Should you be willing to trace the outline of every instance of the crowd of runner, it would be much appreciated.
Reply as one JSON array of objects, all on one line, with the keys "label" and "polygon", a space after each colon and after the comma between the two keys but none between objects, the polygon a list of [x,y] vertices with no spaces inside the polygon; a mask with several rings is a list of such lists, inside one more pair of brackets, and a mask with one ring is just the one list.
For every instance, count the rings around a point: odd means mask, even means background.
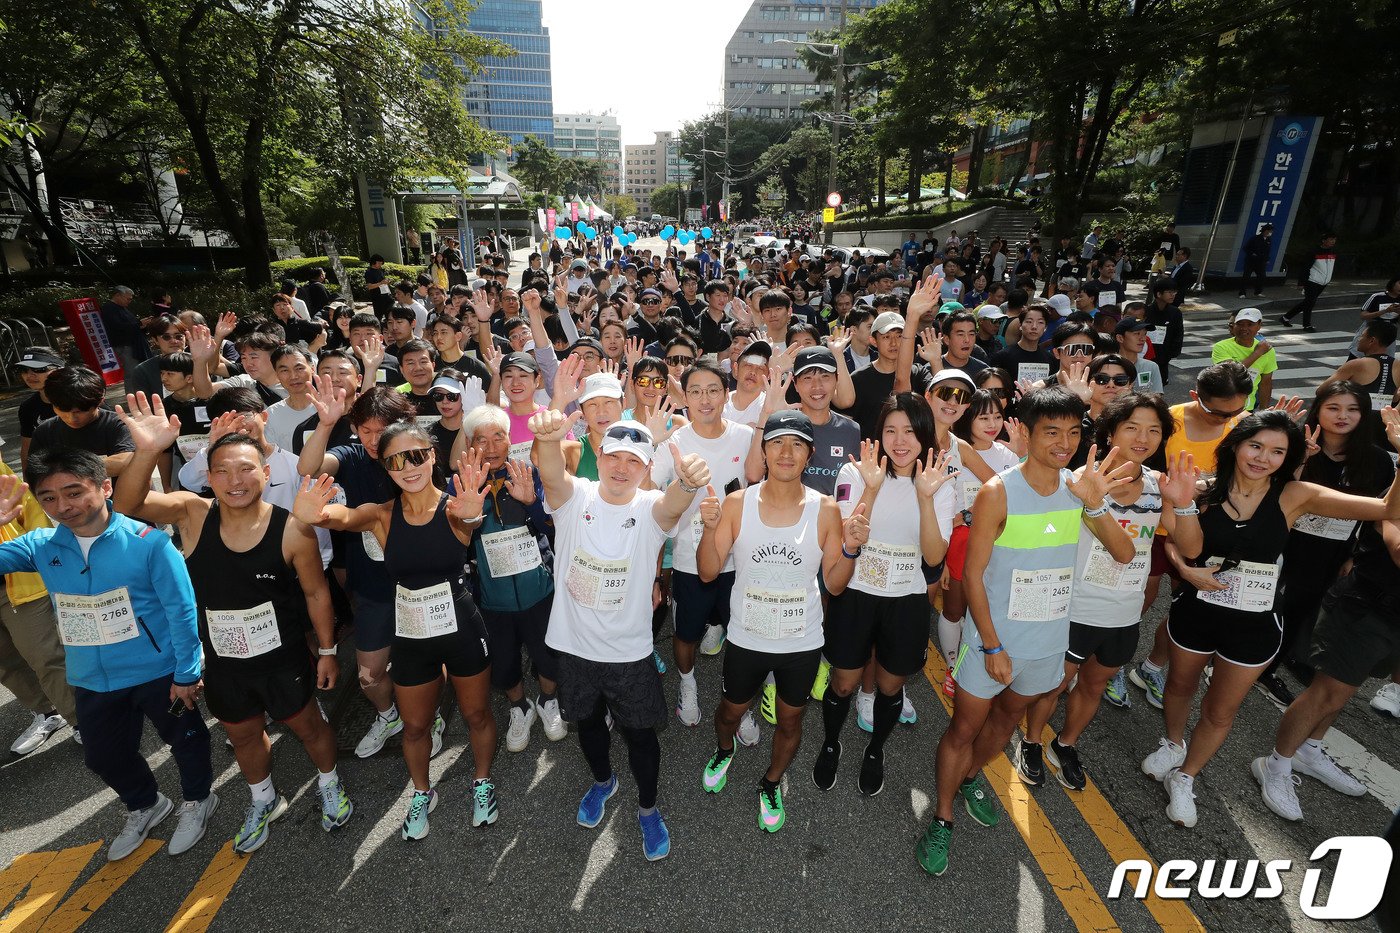
[{"label": "crowd of runner", "polygon": [[[1368,677],[1391,678],[1400,659],[1400,495],[1392,450],[1400,450],[1393,363],[1400,279],[1369,304],[1351,359],[1305,400],[1272,396],[1273,349],[1257,339],[1260,311],[1240,309],[1206,369],[1172,373],[1183,338],[1179,276],[1157,276],[1145,302],[1126,299],[1123,243],[1094,232],[1044,261],[1033,242],[1011,266],[1003,241],[911,241],[887,259],[803,251],[797,238],[748,251],[719,237],[690,250],[561,240],[530,256],[515,288],[506,257],[489,253],[469,279],[389,282],[375,256],[365,310],[330,300],[322,274],[284,285],[263,317],[161,312],[125,346],[127,402],[109,411],[102,376],[39,347],[24,353],[23,477],[0,466],[1,681],[34,716],[13,750],[26,755],[70,725],[91,770],[118,794],[127,814],[107,856],[125,858],[177,807],[171,854],[194,847],[218,805],[203,706],[222,728],[250,792],[234,849],[254,852],[289,806],[274,784],[267,724],[281,722],[300,740],[318,775],[322,827],[330,833],[350,820],[358,801],[337,770],[336,739],[316,697],[342,679],[340,638],[351,639],[358,687],[376,714],[353,754],[369,759],[398,735],[411,788],[400,835],[421,840],[444,797],[477,827],[494,823],[521,790],[494,783],[499,728],[509,754],[574,733],[593,779],[578,802],[577,822],[597,828],[620,784],[609,746],[622,739],[646,858],[668,855],[658,726],[700,726],[699,657],[723,654],[709,760],[666,763],[668,794],[683,794],[682,772],[716,795],[737,775],[753,790],[760,829],[779,832],[809,701],[820,707],[815,756],[801,768],[825,794],[846,774],[861,795],[880,794],[895,727],[918,720],[904,684],[923,670],[943,670],[954,713],[934,752],[938,801],[915,856],[930,875],[947,870],[955,807],[986,827],[1001,817],[979,774],[1010,743],[1020,780],[1084,791],[1095,766],[1077,751],[1102,705],[1130,706],[1133,683],[1163,715],[1160,742],[1141,770],[1164,786],[1168,821],[1196,825],[1195,788],[1256,681],[1287,706],[1275,740],[1251,765],[1266,805],[1285,819],[1301,820],[1296,773],[1353,796],[1366,788],[1327,756],[1320,739]],[[440,798],[428,764],[443,746],[445,683],[470,731],[472,785]],[[139,747],[147,721],[169,746],[181,777],[179,805],[163,794]],[[1140,621],[1166,586],[1172,601],[1147,657],[1136,659]],[[1189,402],[1168,407],[1161,389],[1173,377],[1193,381]],[[865,747],[843,765],[852,702]],[[1390,682],[1372,704],[1400,717],[1400,684]],[[121,289],[103,314],[120,327],[131,293]],[[1283,663],[1307,686],[1295,699],[1276,673]],[[1194,731],[1186,733],[1202,678],[1207,684]],[[671,620],[670,666],[655,647]],[[928,665],[931,631],[943,663]]]}]

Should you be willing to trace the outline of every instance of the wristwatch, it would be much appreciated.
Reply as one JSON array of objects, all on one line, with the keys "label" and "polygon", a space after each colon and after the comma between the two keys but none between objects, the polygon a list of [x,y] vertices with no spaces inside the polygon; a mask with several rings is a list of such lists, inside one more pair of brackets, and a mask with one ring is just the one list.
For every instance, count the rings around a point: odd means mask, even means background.
[{"label": "wristwatch", "polygon": [[333,657],[337,655],[339,647],[334,645],[328,648],[318,647],[317,652],[318,656],[323,657]]}]

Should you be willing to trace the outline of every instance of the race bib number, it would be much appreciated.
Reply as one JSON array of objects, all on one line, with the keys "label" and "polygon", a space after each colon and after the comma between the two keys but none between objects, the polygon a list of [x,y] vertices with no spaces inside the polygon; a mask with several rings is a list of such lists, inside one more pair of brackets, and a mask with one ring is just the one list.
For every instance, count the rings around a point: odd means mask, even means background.
[{"label": "race bib number", "polygon": [[54,594],[54,601],[61,638],[65,645],[87,647],[114,644],[136,638],[139,633],[137,621],[127,587],[120,587],[101,594],[88,596],[82,595]]},{"label": "race bib number", "polygon": [[376,537],[372,531],[363,531],[361,534],[362,546],[367,557],[371,560],[377,562],[381,562],[385,559],[382,548]]},{"label": "race bib number", "polygon": [[1293,530],[1313,536],[1331,540],[1346,540],[1350,538],[1356,527],[1357,523],[1353,520],[1330,518],[1307,513],[1300,516],[1293,526]]},{"label": "race bib number", "polygon": [[[1224,590],[1212,591],[1198,590],[1197,596],[1200,600],[1215,605],[1247,612],[1272,611],[1279,567],[1275,563],[1241,562],[1237,568],[1216,575],[1216,579],[1227,586]],[[1206,567],[1219,567],[1223,561],[1217,557],[1209,559]]]},{"label": "race bib number", "polygon": [[878,592],[899,595],[910,590],[915,580],[919,581],[919,589],[923,589],[919,549],[914,546],[901,546],[870,540],[862,548],[854,570],[856,579],[866,586]]},{"label": "race bib number", "polygon": [[625,559],[619,560],[603,560],[592,555],[580,548],[575,553],[570,563],[566,579],[567,593],[582,607],[600,611],[611,611],[620,609],[625,604],[629,583],[630,561]]},{"label": "race bib number", "polygon": [[377,289],[380,294],[386,295],[390,294],[390,288],[387,283],[383,283],[379,285],[378,284]]},{"label": "race bib number", "polygon": [[176,440],[176,446],[182,458],[187,462],[192,460],[208,445],[209,437],[208,433],[178,436]]},{"label": "race bib number", "polygon": [[398,638],[424,639],[451,634],[457,631],[457,622],[453,595],[450,583],[445,582],[432,586],[414,590],[396,585],[395,610],[395,633]]},{"label": "race bib number", "polygon": [[1061,621],[1067,616],[1071,597],[1074,569],[1069,567],[1044,570],[1012,570],[1012,582],[1007,617],[1012,621],[1042,622]]},{"label": "race bib number", "polygon": [[1391,406],[1393,395],[1385,393],[1370,393],[1370,398],[1372,406],[1374,412],[1379,413],[1383,408]]},{"label": "race bib number", "polygon": [[697,508],[696,512],[692,517],[689,524],[689,529],[694,550],[698,550],[704,531],[704,523]]},{"label": "race bib number", "polygon": [[509,446],[508,457],[509,460],[528,463],[530,462],[533,440],[513,443]]},{"label": "race bib number", "polygon": [[495,578],[517,575],[542,565],[542,557],[537,540],[528,527],[522,527],[483,535],[481,539],[489,572]]},{"label": "race bib number", "polygon": [[418,415],[415,420],[418,426],[426,430],[430,429],[438,423],[441,419],[441,415]]},{"label": "race bib number", "polygon": [[215,653],[222,658],[243,659],[259,656],[280,648],[282,644],[274,607],[270,601],[252,608],[233,610],[206,610],[206,617],[211,643]]},{"label": "race bib number", "polygon": [[1129,563],[1123,564],[1115,560],[1100,541],[1094,538],[1082,579],[1086,583],[1114,591],[1140,593],[1144,590],[1149,573],[1151,556],[1151,539],[1134,539],[1135,555]]},{"label": "race bib number", "polygon": [[757,637],[769,640],[780,640],[801,637],[806,631],[807,593],[801,590],[789,591],[777,591],[750,587],[745,589],[743,597],[743,612],[741,623],[745,630]]},{"label": "race bib number", "polygon": [[958,480],[958,495],[961,499],[956,503],[958,511],[971,510],[978,492],[984,483],[975,478],[964,480]]},{"label": "race bib number", "polygon": [[210,419],[207,413],[207,407],[202,405],[197,405],[193,407],[194,416],[197,423],[202,424],[210,424]]},{"label": "race bib number", "polygon": [[1048,378],[1051,366],[1047,363],[1019,363],[1017,369],[1017,380],[1028,380],[1034,383]]}]

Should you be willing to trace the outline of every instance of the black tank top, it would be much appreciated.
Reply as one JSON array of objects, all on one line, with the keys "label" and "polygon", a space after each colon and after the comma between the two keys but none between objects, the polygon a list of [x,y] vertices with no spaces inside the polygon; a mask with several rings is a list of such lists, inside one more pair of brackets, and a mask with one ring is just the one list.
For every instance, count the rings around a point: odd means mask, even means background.
[{"label": "black tank top", "polygon": [[1224,505],[1213,505],[1202,513],[1199,519],[1203,536],[1203,548],[1195,566],[1205,566],[1208,559],[1214,557],[1259,563],[1275,563],[1283,552],[1290,530],[1279,502],[1283,484],[1276,484],[1269,489],[1251,518],[1243,522],[1236,521]]},{"label": "black tank top", "polygon": [[466,590],[466,564],[470,555],[468,548],[460,542],[452,531],[446,511],[447,495],[442,495],[431,519],[426,525],[414,525],[407,522],[403,515],[401,499],[394,499],[391,522],[384,548],[385,569],[392,582],[410,589],[419,589],[447,582],[451,584],[454,596],[459,599]]},{"label": "black tank top", "polygon": [[1392,609],[1400,605],[1400,575],[1381,534],[1376,529],[1376,523],[1363,522],[1357,537],[1353,575],[1361,590],[1370,598],[1381,602]]},{"label": "black tank top", "polygon": [[[261,668],[273,668],[301,662],[308,650],[304,636],[308,626],[304,596],[293,568],[287,564],[282,549],[284,530],[291,513],[274,505],[263,538],[252,548],[243,552],[231,550],[221,538],[220,511],[217,505],[208,512],[196,549],[186,560],[199,611],[199,631],[207,663],[230,663]],[[244,651],[257,651],[266,636],[241,632],[218,614],[225,610],[254,610],[270,603],[281,647],[244,657]],[[243,614],[242,619],[254,618],[256,614]],[[211,635],[211,621],[218,632]]]},{"label": "black tank top", "polygon": [[1391,370],[1394,358],[1388,355],[1381,354],[1365,357],[1377,361],[1379,365],[1379,372],[1377,378],[1359,387],[1369,395],[1382,394],[1388,396],[1393,395],[1396,388],[1391,379]]}]

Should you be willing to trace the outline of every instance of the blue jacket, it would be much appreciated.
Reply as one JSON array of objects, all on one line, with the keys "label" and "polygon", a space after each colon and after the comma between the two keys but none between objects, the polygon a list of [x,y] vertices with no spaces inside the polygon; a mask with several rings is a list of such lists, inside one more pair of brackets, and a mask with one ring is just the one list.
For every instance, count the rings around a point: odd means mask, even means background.
[{"label": "blue jacket", "polygon": [[202,651],[197,628],[197,612],[193,588],[183,558],[165,533],[114,512],[105,531],[92,543],[87,562],[72,531],[65,526],[33,530],[14,540],[0,544],[0,573],[38,572],[51,595],[95,595],[126,586],[140,632],[137,637],[112,644],[93,646],[65,646],[68,683],[98,693],[120,690],[173,674],[175,683],[185,686],[199,681],[202,667]]}]

